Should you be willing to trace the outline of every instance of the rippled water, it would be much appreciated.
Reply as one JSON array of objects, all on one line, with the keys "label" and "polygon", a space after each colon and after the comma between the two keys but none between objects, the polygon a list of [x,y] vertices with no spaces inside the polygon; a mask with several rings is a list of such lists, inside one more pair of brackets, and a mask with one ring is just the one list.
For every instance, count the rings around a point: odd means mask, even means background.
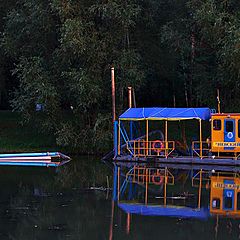
[{"label": "rippled water", "polygon": [[[101,164],[98,158],[79,158],[57,170],[42,168],[21,168],[9,167],[0,169],[0,240],[15,239],[19,240],[34,239],[58,240],[69,239],[157,239],[239,239],[240,233],[239,217],[229,217],[211,216],[206,219],[199,219],[175,217],[157,216],[144,216],[137,214],[131,214],[129,219],[128,214],[118,207],[118,202],[112,202],[112,191],[105,188],[112,187],[113,178],[112,174],[113,170],[110,165]],[[191,180],[183,177],[189,174],[189,171],[178,171],[174,170],[176,177],[176,184],[168,188],[168,204],[192,206],[197,203],[197,197],[198,189],[193,189],[191,185]],[[154,204],[163,204],[162,198],[155,198],[154,194],[158,196],[162,196],[162,191],[159,187],[160,190],[149,195],[149,203],[154,202]],[[202,205],[207,208],[209,205],[209,194],[208,190],[204,190],[202,194]],[[174,200],[170,198],[173,196],[179,196],[184,193],[191,197],[180,200]],[[120,201],[128,202],[128,198],[124,195]],[[145,191],[139,193],[138,199],[142,199],[140,195]],[[126,178],[122,175],[122,181]],[[123,172],[127,172],[126,168]]]}]

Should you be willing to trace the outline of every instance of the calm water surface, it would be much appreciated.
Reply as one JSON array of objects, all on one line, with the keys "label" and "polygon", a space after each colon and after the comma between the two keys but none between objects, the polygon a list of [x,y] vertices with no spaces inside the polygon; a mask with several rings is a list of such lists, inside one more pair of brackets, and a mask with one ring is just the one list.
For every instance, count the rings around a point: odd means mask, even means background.
[{"label": "calm water surface", "polygon": [[[104,188],[113,187],[113,167],[100,163],[98,159],[79,158],[60,168],[56,173],[53,169],[19,168],[12,167],[0,169],[0,183],[1,187],[0,204],[0,239],[22,240],[31,239],[61,240],[66,239],[132,239],[136,240],[149,239],[240,239],[240,222],[237,216],[222,217],[214,214],[204,219],[160,216],[145,216],[138,214],[130,214],[120,208],[117,201],[112,202],[112,192]],[[193,188],[191,184],[191,178],[196,172],[185,170],[170,170],[175,178],[175,184],[167,187],[167,204],[173,206],[186,206],[193,209],[198,203],[198,195],[199,188]],[[129,188],[121,194],[119,203],[129,203],[133,205],[144,204],[145,192],[145,185],[139,184],[138,189],[129,198]],[[164,189],[162,185],[153,186],[149,185],[148,205],[164,205],[163,196]],[[201,195],[201,205],[205,209],[209,208],[209,188],[206,184],[207,189],[203,188]],[[130,168],[122,167],[119,173],[122,176],[119,183],[120,187],[126,178],[126,174]],[[182,197],[175,200],[174,197]]]}]

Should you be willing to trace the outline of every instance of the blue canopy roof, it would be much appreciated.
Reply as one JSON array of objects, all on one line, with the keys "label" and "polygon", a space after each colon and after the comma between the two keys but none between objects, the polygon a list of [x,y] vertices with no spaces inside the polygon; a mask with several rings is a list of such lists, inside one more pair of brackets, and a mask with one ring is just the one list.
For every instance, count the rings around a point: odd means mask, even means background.
[{"label": "blue canopy roof", "polygon": [[155,120],[181,120],[194,119],[209,120],[211,116],[211,110],[208,108],[162,108],[156,107],[154,108],[130,108],[122,114],[119,118],[121,120],[142,120],[146,119]]},{"label": "blue canopy roof", "polygon": [[118,206],[124,211],[128,213],[135,214],[151,216],[166,216],[171,217],[190,218],[207,219],[210,215],[208,210],[203,208],[197,209],[188,207],[172,206],[168,206],[146,205],[139,204],[125,203],[119,203]]}]

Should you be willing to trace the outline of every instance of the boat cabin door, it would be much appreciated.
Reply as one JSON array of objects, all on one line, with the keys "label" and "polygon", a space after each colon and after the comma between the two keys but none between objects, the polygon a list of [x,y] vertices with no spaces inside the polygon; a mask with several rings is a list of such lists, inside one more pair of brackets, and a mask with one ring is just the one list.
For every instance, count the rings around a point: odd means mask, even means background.
[{"label": "boat cabin door", "polygon": [[226,189],[224,186],[223,194],[223,210],[234,210],[234,189],[227,185],[234,185],[234,181],[232,180],[224,180],[224,185],[225,187],[226,185]]},{"label": "boat cabin door", "polygon": [[[235,130],[235,119],[224,119],[224,140],[225,144],[226,142],[228,143],[235,142],[236,137]],[[234,147],[231,147],[228,146],[224,147],[224,150],[234,150]]]}]

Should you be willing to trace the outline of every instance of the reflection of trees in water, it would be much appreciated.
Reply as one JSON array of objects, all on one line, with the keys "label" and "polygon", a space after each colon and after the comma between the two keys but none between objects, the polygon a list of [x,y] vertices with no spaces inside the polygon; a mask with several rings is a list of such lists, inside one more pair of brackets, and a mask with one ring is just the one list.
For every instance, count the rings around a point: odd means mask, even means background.
[{"label": "reflection of trees in water", "polygon": [[0,222],[0,231],[6,236],[6,239],[67,239],[86,239],[87,236],[91,236],[97,240],[100,233],[102,239],[106,239],[108,219],[105,214],[110,210],[105,206],[108,204],[105,200],[105,193],[84,191],[84,189],[93,186],[106,186],[106,175],[112,174],[104,165],[93,161],[84,163],[79,161],[75,161],[70,164],[63,167],[59,168],[57,172],[42,172],[34,171],[26,173],[17,173],[16,176],[8,176],[8,181],[1,182],[0,184],[7,185],[6,191],[0,190],[1,196],[1,200],[5,199],[4,204],[0,204],[0,211],[4,216]]},{"label": "reflection of trees in water", "polygon": [[106,166],[95,159],[89,159],[89,161],[81,161],[81,164],[77,161],[72,161],[71,166],[66,166],[60,169],[58,173],[55,177],[54,185],[57,187],[68,188],[79,188],[83,189],[84,188],[88,188],[92,186],[106,186],[106,176],[109,175],[111,176],[112,174]]},{"label": "reflection of trees in water", "polygon": [[96,198],[93,193],[81,194],[77,191],[76,194],[65,194],[46,197],[36,197],[23,194],[19,194],[15,199],[11,201],[9,212],[10,217],[15,219],[14,226],[15,224],[14,230],[8,232],[9,239],[57,239],[77,239],[86,239],[91,236],[95,239],[101,236],[99,239],[106,239],[108,219],[106,216],[109,211],[108,203],[105,200],[105,194],[100,195]]}]

